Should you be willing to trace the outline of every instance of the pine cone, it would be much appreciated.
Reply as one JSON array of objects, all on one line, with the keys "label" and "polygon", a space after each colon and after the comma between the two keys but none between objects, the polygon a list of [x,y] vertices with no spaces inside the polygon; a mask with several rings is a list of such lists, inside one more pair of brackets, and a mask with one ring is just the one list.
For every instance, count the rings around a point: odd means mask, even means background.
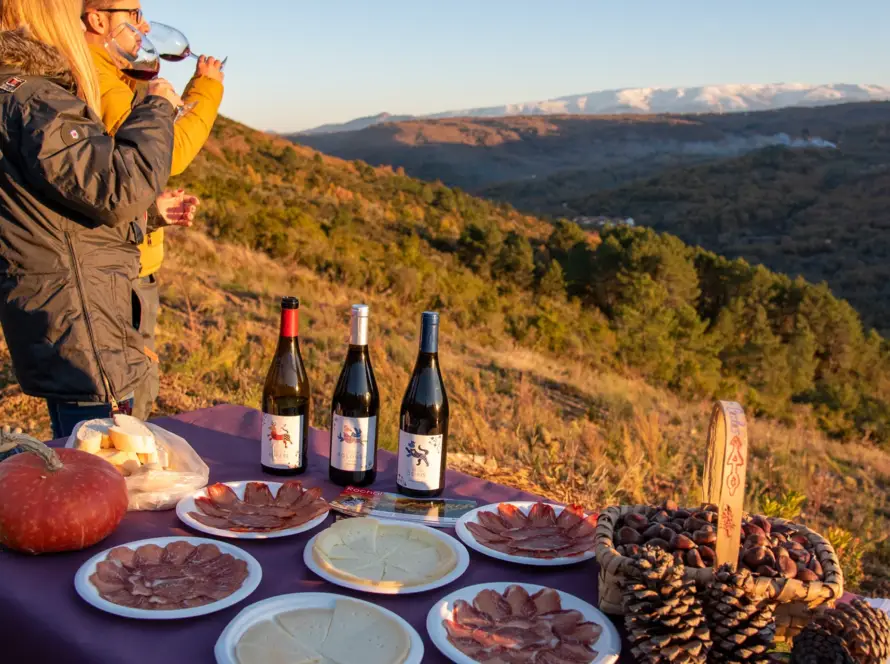
[{"label": "pine cone", "polygon": [[639,662],[650,664],[670,663],[681,664],[705,664],[711,644],[710,633],[703,614],[703,607],[696,595],[695,582],[684,580],[685,566],[675,563],[672,555],[656,547],[645,546],[639,556],[635,557],[624,585],[625,622],[629,635],[632,652]]},{"label": "pine cone", "polygon": [[706,603],[706,614],[714,643],[708,661],[715,663],[731,663],[742,662],[765,663],[770,661],[768,652],[774,643],[776,627],[774,615],[775,605],[753,597],[755,583],[752,573],[744,567],[735,572],[730,565],[723,565],[717,571],[714,583],[708,591]]},{"label": "pine cone", "polygon": [[829,664],[853,662],[857,664],[883,664],[890,656],[890,617],[881,610],[875,609],[862,600],[855,601],[823,612],[795,638],[791,661],[796,664]]}]

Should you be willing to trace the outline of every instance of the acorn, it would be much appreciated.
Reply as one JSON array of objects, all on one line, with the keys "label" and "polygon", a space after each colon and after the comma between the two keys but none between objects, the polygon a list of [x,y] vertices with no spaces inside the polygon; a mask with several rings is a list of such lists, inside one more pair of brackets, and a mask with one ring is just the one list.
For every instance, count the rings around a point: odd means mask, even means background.
[{"label": "acorn", "polygon": [[649,521],[644,515],[637,513],[630,513],[624,517],[624,525],[639,531],[642,531],[649,527]]},{"label": "acorn", "polygon": [[717,515],[713,512],[703,511],[699,511],[695,513],[694,512],[693,517],[707,523],[713,523],[716,519]]},{"label": "acorn", "polygon": [[771,532],[772,526],[768,519],[760,515],[756,515],[751,518],[750,522],[760,528],[768,536]]},{"label": "acorn", "polygon": [[617,531],[617,542],[622,545],[631,544],[641,544],[643,541],[643,536],[636,530],[628,526],[624,526]]},{"label": "acorn", "polygon": [[635,557],[640,555],[642,549],[639,545],[635,544],[629,544],[622,547],[624,551],[623,555],[630,557]]},{"label": "acorn", "polygon": [[793,579],[796,578],[798,571],[798,566],[787,554],[784,556],[779,556],[777,559],[777,566],[782,575],[789,579]]},{"label": "acorn", "polygon": [[705,568],[706,566],[699,551],[695,549],[686,551],[685,559],[685,563],[690,567],[701,569]]},{"label": "acorn", "polygon": [[753,568],[756,568],[767,563],[768,557],[774,559],[769,549],[763,546],[757,546],[744,551],[742,560],[748,565]]},{"label": "acorn", "polygon": [[778,533],[772,532],[770,535],[770,541],[772,546],[778,546],[787,543],[787,539],[785,535]]},{"label": "acorn", "polygon": [[691,512],[685,509],[676,509],[673,514],[673,519],[682,521],[691,516]]},{"label": "acorn", "polygon": [[797,580],[804,582],[812,582],[819,581],[820,577],[814,572],[804,566],[798,565],[797,574],[796,576]]},{"label": "acorn", "polygon": [[769,539],[767,533],[763,529],[753,524],[749,523],[747,524],[743,524],[742,529],[744,534],[746,538],[755,535],[759,535],[764,537],[768,541]]},{"label": "acorn", "polygon": [[770,546],[770,540],[766,535],[754,533],[745,538],[743,548],[746,549],[760,546],[765,547]]},{"label": "acorn", "polygon": [[685,551],[693,549],[696,547],[695,542],[687,536],[683,534],[675,534],[670,541],[672,547],[676,550],[681,550]]},{"label": "acorn", "polygon": [[813,556],[807,565],[807,568],[816,574],[819,579],[824,578],[824,573],[823,568],[819,560],[814,556]]},{"label": "acorn", "polygon": [[709,546],[700,546],[697,550],[701,557],[706,567],[713,567],[716,562],[716,554],[713,548]]},{"label": "acorn", "polygon": [[676,551],[672,554],[676,565],[680,565],[681,566],[685,564],[685,558],[683,552],[679,551]]},{"label": "acorn", "polygon": [[808,544],[808,540],[805,535],[799,534],[795,534],[791,536],[791,540],[805,546]]},{"label": "acorn", "polygon": [[652,519],[655,523],[663,524],[670,521],[671,519],[670,515],[666,511],[662,510],[654,515]]},{"label": "acorn", "polygon": [[760,565],[755,571],[756,575],[770,578],[774,578],[778,576],[778,572],[773,568],[769,566],[765,565]]},{"label": "acorn", "polygon": [[809,562],[812,557],[808,551],[801,551],[794,549],[789,549],[788,552],[792,560],[805,566]]},{"label": "acorn", "polygon": [[682,525],[675,522],[669,522],[664,524],[665,527],[675,532],[675,533],[682,534],[684,531]]},{"label": "acorn", "polygon": [[679,509],[679,505],[676,501],[669,499],[664,501],[662,506],[663,510],[670,511],[675,511]]},{"label": "acorn", "polygon": [[653,524],[643,532],[643,537],[647,540],[655,538],[669,539],[670,535],[664,537],[665,532],[663,531],[668,530],[665,526],[659,524]]},{"label": "acorn", "polygon": [[713,546],[717,540],[717,533],[713,530],[708,530],[703,528],[694,532],[693,535],[693,541],[698,545]]},{"label": "acorn", "polygon": [[671,552],[672,550],[669,542],[664,539],[660,538],[654,538],[647,541],[646,543],[651,546],[660,548],[667,552]]},{"label": "acorn", "polygon": [[717,505],[712,503],[711,503],[704,505],[704,510],[708,512],[718,513],[719,509]]},{"label": "acorn", "polygon": [[709,524],[708,522],[697,518],[698,517],[693,516],[688,518],[684,523],[683,527],[686,532],[694,532]]}]

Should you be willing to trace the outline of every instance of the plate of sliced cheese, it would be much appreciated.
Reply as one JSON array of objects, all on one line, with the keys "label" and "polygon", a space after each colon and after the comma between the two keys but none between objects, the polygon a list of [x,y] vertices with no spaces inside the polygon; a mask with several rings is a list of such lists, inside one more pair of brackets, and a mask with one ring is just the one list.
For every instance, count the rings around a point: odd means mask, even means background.
[{"label": "plate of sliced cheese", "polygon": [[445,586],[462,576],[469,566],[469,553],[462,543],[442,532],[422,525],[394,522],[382,522],[367,516],[340,520],[310,540],[304,550],[304,561],[308,568],[327,581],[350,589],[381,594],[405,594],[418,593]]},{"label": "plate of sliced cheese", "polygon": [[299,593],[273,597],[247,607],[236,616],[219,637],[214,650],[217,664],[423,664],[424,647],[420,635],[403,619],[394,613],[370,603],[334,594],[320,593]]},{"label": "plate of sliced cheese", "polygon": [[66,443],[66,447],[79,449],[103,458],[116,467],[127,480],[130,510],[149,510],[172,509],[180,499],[205,486],[209,477],[209,468],[191,446],[182,438],[156,425],[143,422],[129,415],[115,414],[112,418],[91,420],[79,423]]}]

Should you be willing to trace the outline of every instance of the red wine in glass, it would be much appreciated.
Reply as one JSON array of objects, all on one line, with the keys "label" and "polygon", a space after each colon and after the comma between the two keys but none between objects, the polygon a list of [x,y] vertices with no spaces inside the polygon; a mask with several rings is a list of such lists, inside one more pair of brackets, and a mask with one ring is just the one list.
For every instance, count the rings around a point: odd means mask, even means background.
[{"label": "red wine in glass", "polygon": [[128,77],[140,81],[151,81],[157,78],[159,74],[159,70],[131,69],[122,69],[121,72]]}]

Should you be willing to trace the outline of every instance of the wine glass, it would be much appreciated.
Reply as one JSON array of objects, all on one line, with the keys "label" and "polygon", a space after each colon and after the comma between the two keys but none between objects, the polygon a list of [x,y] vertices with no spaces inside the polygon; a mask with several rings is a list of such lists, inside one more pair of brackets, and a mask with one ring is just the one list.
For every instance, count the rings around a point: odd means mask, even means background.
[{"label": "wine glass", "polygon": [[160,57],[155,46],[140,30],[128,23],[121,25],[113,32],[105,43],[106,49],[122,73],[131,78],[138,81],[151,81],[158,77],[160,70]]},{"label": "wine glass", "polygon": [[[129,23],[125,23],[118,27],[111,35],[105,46],[107,50],[123,74],[137,81],[151,81],[158,77],[160,70],[160,56],[154,43],[140,30]],[[181,105],[177,109],[174,122],[193,109],[195,103]]]},{"label": "wine glass", "polygon": [[[150,22],[150,33],[155,44],[159,49],[159,57],[164,60],[172,62],[179,62],[189,57],[196,59],[200,57],[191,51],[189,41],[181,31],[166,24],[155,22]],[[225,67],[228,57],[222,60],[221,70]]]}]

